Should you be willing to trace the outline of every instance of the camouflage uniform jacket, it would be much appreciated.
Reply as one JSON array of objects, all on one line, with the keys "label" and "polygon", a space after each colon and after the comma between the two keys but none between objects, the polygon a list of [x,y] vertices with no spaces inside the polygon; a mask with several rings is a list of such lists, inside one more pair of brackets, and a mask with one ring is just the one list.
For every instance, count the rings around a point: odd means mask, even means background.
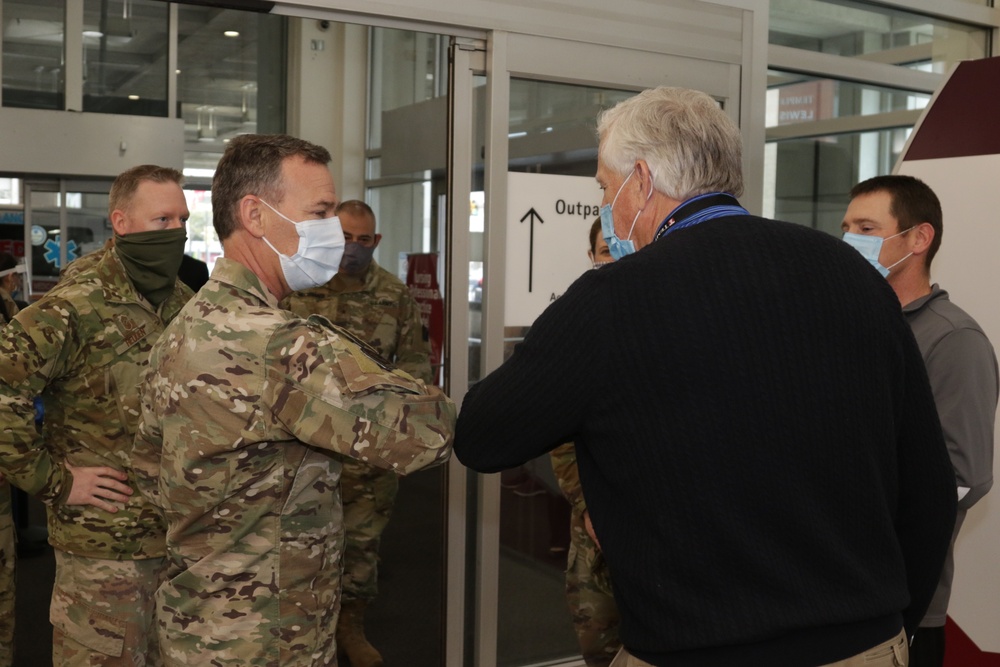
[{"label": "camouflage uniform jacket", "polygon": [[552,450],[550,454],[552,466],[560,489],[567,500],[571,505],[573,514],[582,515],[586,509],[586,505],[580,479],[577,463],[575,445],[571,441],[561,445]]},{"label": "camouflage uniform jacket", "polygon": [[165,332],[151,354],[149,374],[142,395],[142,417],[132,459],[141,472],[140,489],[162,507],[167,518],[168,578],[157,593],[158,621],[165,630],[164,654],[184,664],[200,662],[209,651],[218,665],[314,665],[335,663],[334,639],[343,531],[338,489],[340,466],[328,452],[337,452],[404,474],[445,460],[450,453],[456,411],[453,403],[434,387],[429,387],[371,357],[344,332],[317,315],[304,320],[277,306],[277,301],[248,268],[224,257],[217,262],[211,278]]},{"label": "camouflage uniform jacket", "polygon": [[60,280],[64,280],[72,278],[96,265],[103,257],[114,245],[114,237],[110,237],[105,242],[103,246],[76,259],[70,262],[60,270],[59,275]]},{"label": "camouflage uniform jacket", "polygon": [[[139,559],[164,556],[164,527],[156,509],[136,493],[114,515],[90,506],[66,506],[73,475],[63,466],[109,466],[131,473],[126,485],[134,486],[128,459],[138,419],[138,382],[153,342],[193,293],[178,280],[172,293],[156,310],[137,293],[116,253],[108,252],[99,263],[54,287],[39,302],[19,312],[0,339],[0,401],[0,470],[11,482],[48,504],[49,541],[55,548],[84,557],[112,559]],[[36,431],[34,397],[42,396],[46,411],[42,435]]]},{"label": "camouflage uniform jacket", "polygon": [[323,315],[335,324],[344,328],[376,349],[380,355],[411,375],[426,382],[431,382],[430,347],[421,321],[419,308],[406,285],[372,260],[361,281],[352,283],[338,274],[325,285],[293,293],[282,301],[281,306],[304,318],[314,314]]},{"label": "camouflage uniform jacket", "polygon": [[0,329],[7,323],[8,319],[5,315],[5,313],[11,318],[19,312],[19,308],[8,292],[0,287],[0,301],[2,301],[2,306],[0,306]]}]

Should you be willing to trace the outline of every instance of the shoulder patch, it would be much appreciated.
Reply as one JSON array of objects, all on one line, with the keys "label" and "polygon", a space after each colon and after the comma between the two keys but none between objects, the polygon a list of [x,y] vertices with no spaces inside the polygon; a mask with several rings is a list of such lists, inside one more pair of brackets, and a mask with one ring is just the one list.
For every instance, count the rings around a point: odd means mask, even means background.
[{"label": "shoulder patch", "polygon": [[[354,344],[364,355],[370,362],[374,362],[377,366],[383,370],[392,372],[396,370],[395,366],[379,354],[377,350],[371,345],[353,334],[344,328],[334,324],[325,317],[318,315],[311,315],[308,319],[309,322],[318,324],[332,331],[342,338]],[[363,360],[358,358],[359,364],[364,364]]]}]

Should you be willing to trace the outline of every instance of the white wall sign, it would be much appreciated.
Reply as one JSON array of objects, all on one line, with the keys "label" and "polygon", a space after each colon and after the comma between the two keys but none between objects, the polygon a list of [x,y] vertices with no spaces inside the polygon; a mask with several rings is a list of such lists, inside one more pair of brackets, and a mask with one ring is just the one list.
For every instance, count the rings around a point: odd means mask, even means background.
[{"label": "white wall sign", "polygon": [[599,214],[601,194],[594,177],[509,172],[508,177],[505,321],[505,326],[529,326],[548,305],[562,294],[572,282],[591,266],[588,256],[590,227]]}]

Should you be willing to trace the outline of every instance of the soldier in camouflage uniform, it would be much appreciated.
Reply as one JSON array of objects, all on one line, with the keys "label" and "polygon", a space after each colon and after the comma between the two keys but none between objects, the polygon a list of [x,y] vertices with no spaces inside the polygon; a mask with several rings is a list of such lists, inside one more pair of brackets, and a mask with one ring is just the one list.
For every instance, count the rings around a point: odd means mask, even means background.
[{"label": "soldier in camouflage uniform", "polygon": [[[53,664],[58,665],[159,665],[156,633],[150,632],[153,616],[152,597],[164,565],[164,527],[157,509],[132,490],[129,454],[138,419],[137,383],[154,341],[192,293],[175,279],[186,237],[184,226],[188,213],[177,170],[146,165],[123,172],[111,187],[109,216],[116,235],[115,246],[93,266],[60,283],[36,303],[21,311],[6,328],[0,344],[0,417],[4,437],[0,442],[0,470],[10,481],[47,504],[49,540],[56,552],[56,573],[50,615],[53,626]],[[35,429],[34,397],[42,396],[47,412],[41,435]]]},{"label": "soldier in camouflage uniform", "polygon": [[0,667],[9,667],[13,666],[14,640],[16,564],[16,541],[14,524],[12,514],[10,485],[4,480],[0,479]]},{"label": "soldier in camouflage uniform", "polygon": [[587,526],[589,519],[579,477],[574,443],[566,443],[551,451],[552,463],[560,488],[572,507],[570,518],[570,543],[567,560],[566,581],[566,594],[581,652],[588,667],[609,666],[621,645],[618,633],[619,615],[612,591],[609,568]]},{"label": "soldier in camouflage uniform", "polygon": [[[603,667],[609,665],[622,645],[618,633],[619,615],[612,591],[609,569],[593,536],[576,461],[576,451],[573,443],[566,443],[553,450],[550,455],[553,468],[561,491],[571,505],[570,526],[571,531],[566,574],[566,595],[582,655],[589,667]],[[590,247],[588,255],[595,269],[612,261],[608,247],[601,234],[600,218],[590,228]]]},{"label": "soldier in camouflage uniform", "polygon": [[[16,535],[12,513],[11,488],[0,473],[0,667],[10,667],[13,663],[14,624],[15,618],[16,553]],[[19,307],[11,297],[11,293],[17,289],[21,267],[10,253],[0,253],[0,329],[19,311]]]},{"label": "soldier in camouflage uniform", "polygon": [[[300,316],[321,315],[373,346],[380,355],[417,379],[431,384],[430,349],[417,305],[405,284],[375,262],[371,257],[382,236],[376,233],[375,214],[368,205],[358,200],[341,202],[336,209],[346,240],[344,257],[334,278],[322,286],[293,293],[280,304]],[[336,637],[339,650],[349,658],[352,667],[378,667],[383,664],[380,654],[365,638],[363,623],[365,607],[377,595],[377,567],[380,538],[389,520],[398,490],[398,477],[395,473],[342,456],[341,488],[346,536],[342,580],[342,605]]]},{"label": "soldier in camouflage uniform", "polygon": [[18,290],[22,280],[21,276],[24,270],[24,265],[18,263],[17,259],[9,253],[3,252],[0,256],[0,328],[17,314],[19,307],[12,297],[12,293]]},{"label": "soldier in camouflage uniform", "polygon": [[150,372],[142,393],[142,417],[133,457],[141,471],[140,489],[163,508],[167,522],[168,579],[157,593],[158,624],[167,665],[198,664],[281,667],[337,665],[335,631],[339,607],[343,530],[339,488],[340,462],[330,454],[337,452],[402,475],[445,460],[450,453],[456,406],[438,390],[392,368],[371,349],[321,316],[299,318],[277,304],[292,291],[328,282],[340,264],[345,240],[334,214],[336,198],[327,149],[284,135],[241,135],[230,142],[218,166],[212,187],[214,224],[226,254],[217,263],[209,281],[165,332],[151,355]]}]

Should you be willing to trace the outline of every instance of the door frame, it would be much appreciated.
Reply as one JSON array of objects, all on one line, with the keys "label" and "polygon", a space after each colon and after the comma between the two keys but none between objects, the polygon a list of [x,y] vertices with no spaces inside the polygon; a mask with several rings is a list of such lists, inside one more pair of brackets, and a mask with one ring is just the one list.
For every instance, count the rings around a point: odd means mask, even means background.
[{"label": "door frame", "polygon": [[[25,264],[29,276],[35,276],[33,263],[32,240],[33,215],[32,194],[36,192],[58,193],[60,197],[59,216],[60,244],[59,243],[60,266],[65,267],[67,262],[68,215],[67,208],[67,192],[89,194],[108,194],[113,181],[109,179],[103,179],[90,177],[78,178],[66,176],[36,176],[11,176],[15,178],[22,178],[22,199],[24,214],[24,223]],[[30,281],[26,281],[26,295],[32,300],[35,296]]]},{"label": "door frame", "polygon": [[[485,231],[483,253],[484,268],[480,378],[501,365],[504,352],[504,304],[508,154],[511,78],[518,78],[637,91],[660,85],[696,88],[712,95],[744,130],[744,137],[751,150],[745,151],[744,163],[763,155],[763,129],[758,133],[751,128],[763,126],[763,104],[753,105],[740,95],[747,89],[751,75],[739,64],[493,30],[488,35],[481,70],[477,59],[460,54],[453,60],[451,113],[456,122],[450,124],[448,233],[450,241],[448,271],[453,299],[449,298],[449,340],[461,342],[451,354],[449,393],[459,404],[468,387],[468,356],[464,343],[468,338],[468,306],[464,298],[468,275],[468,206],[455,207],[456,202],[468,202],[471,168],[471,78],[474,73],[486,74],[485,133]],[[500,528],[500,475],[472,475],[453,458],[449,466],[447,608],[446,664],[450,667],[497,667]],[[748,206],[759,208],[762,175],[748,179]],[[745,19],[745,32],[759,32],[758,17]],[[759,106],[759,114],[751,113],[752,107]]]}]

